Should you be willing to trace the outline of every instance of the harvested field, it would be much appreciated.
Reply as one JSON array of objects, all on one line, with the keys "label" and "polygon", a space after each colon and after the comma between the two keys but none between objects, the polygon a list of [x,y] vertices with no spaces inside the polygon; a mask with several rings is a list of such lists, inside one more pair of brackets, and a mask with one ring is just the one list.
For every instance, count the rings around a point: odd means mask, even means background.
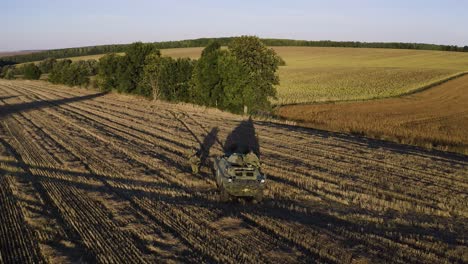
[{"label": "harvested field", "polygon": [[[150,263],[160,262],[285,263],[463,263],[468,261],[468,199],[468,162],[466,157],[336,133],[330,133],[262,120],[252,120],[215,110],[192,106],[153,102],[134,97],[115,94],[97,94],[92,91],[53,85],[38,81],[0,81],[0,218],[0,262],[19,261],[79,262]],[[208,166],[203,166],[201,175],[191,175],[184,155],[192,144],[202,144],[208,158],[221,154],[224,141],[238,128],[244,126],[254,128],[259,141],[264,170],[268,174],[266,200],[260,204],[241,202],[222,203],[218,201],[215,183]],[[5,241],[16,244],[13,251]]]},{"label": "harvested field", "polygon": [[350,102],[326,104],[294,105],[279,107],[278,114],[282,117],[299,121],[304,125],[327,130],[356,133],[378,138],[433,148],[458,152],[468,154],[468,74],[425,91],[404,97],[360,102]]}]

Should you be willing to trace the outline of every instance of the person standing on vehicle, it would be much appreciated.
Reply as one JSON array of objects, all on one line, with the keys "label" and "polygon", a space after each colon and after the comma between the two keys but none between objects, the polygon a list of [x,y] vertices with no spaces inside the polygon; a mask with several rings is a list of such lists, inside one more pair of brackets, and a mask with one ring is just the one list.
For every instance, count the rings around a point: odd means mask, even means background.
[{"label": "person standing on vehicle", "polygon": [[245,155],[244,159],[244,163],[251,166],[255,167],[260,168],[261,164],[260,165],[260,161],[257,155],[251,150]]}]

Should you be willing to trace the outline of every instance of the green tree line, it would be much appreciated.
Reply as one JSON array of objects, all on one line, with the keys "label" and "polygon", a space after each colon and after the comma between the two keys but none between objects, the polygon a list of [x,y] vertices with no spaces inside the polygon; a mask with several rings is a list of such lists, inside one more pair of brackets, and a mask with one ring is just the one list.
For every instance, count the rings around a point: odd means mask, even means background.
[{"label": "green tree line", "polygon": [[49,58],[38,63],[39,64],[30,63],[24,64],[19,67],[15,67],[15,65],[4,66],[0,71],[0,78],[10,79],[14,79],[19,75],[22,79],[33,80],[39,80],[42,74],[48,74],[47,80],[56,84],[65,84],[71,86],[88,86],[90,82],[90,77],[97,74],[97,70],[98,62],[95,60],[84,60],[73,62],[69,59],[59,60]]},{"label": "green tree line", "polygon": [[[90,83],[90,76],[97,74],[97,68],[98,62],[95,60],[84,60],[73,62],[70,60],[62,60],[54,62],[49,72],[48,81],[57,84],[65,84],[71,86],[88,86]],[[40,69],[41,64],[39,64]]]},{"label": "green tree line", "polygon": [[130,45],[126,51],[125,55],[111,54],[105,55],[99,60],[97,79],[98,86],[105,91],[114,90],[119,92],[143,95],[150,98],[159,99],[175,102],[188,102],[211,107],[215,107],[237,113],[263,111],[271,109],[269,98],[277,96],[274,86],[280,83],[276,72],[282,60],[273,50],[269,48],[257,37],[243,36],[230,40],[227,51],[221,49],[222,44],[217,41],[211,41],[203,51],[199,60],[194,60],[187,58],[174,59],[169,57],[162,57],[158,45],[153,44],[135,43]]},{"label": "green tree line", "polygon": [[2,77],[10,79],[17,75],[21,75],[23,79],[39,79],[42,73],[48,73],[48,81],[58,84],[65,84],[71,86],[88,86],[90,82],[90,77],[96,75],[94,84],[102,90],[141,95],[150,98],[176,102],[187,102],[211,107],[215,107],[236,113],[266,111],[271,110],[270,99],[276,97],[275,85],[279,84],[279,79],[276,73],[278,66],[285,63],[274,51],[266,46],[259,38],[250,36],[243,36],[230,39],[226,49],[222,49],[223,43],[212,39],[203,51],[199,60],[193,60],[189,58],[180,58],[162,57],[158,44],[138,42],[128,45],[124,51],[124,55],[110,53],[102,57],[99,61],[91,60],[73,62],[69,59],[59,60],[48,58],[36,64],[30,63],[17,67],[11,65],[5,66],[2,72]]},{"label": "green tree line", "polygon": [[[299,46],[322,47],[342,47],[365,48],[382,48],[405,49],[431,50],[448,51],[468,52],[468,46],[461,47],[453,45],[442,45],[419,43],[382,42],[336,41],[323,40],[317,41],[297,40],[285,39],[261,39],[268,46]],[[0,68],[4,65],[44,60],[47,58],[53,58],[57,59],[70,57],[123,52],[128,48],[130,44],[118,44],[113,45],[105,45],[84,47],[72,48],[49,50],[20,55],[10,56],[0,58]],[[159,49],[174,48],[197,47],[205,47],[210,43],[214,41],[218,42],[221,46],[227,46],[236,37],[226,37],[222,38],[203,38],[188,40],[160,42],[149,43]]]}]

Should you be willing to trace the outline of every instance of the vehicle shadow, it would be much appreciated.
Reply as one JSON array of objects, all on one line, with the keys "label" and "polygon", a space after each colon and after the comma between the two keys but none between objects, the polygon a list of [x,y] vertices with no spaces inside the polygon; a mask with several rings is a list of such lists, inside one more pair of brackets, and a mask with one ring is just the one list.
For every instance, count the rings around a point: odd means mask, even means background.
[{"label": "vehicle shadow", "polygon": [[211,130],[205,137],[200,147],[200,160],[202,165],[210,165],[206,163],[210,154],[210,151],[212,147],[217,141],[217,136],[219,132],[219,127],[215,127],[211,129]]},{"label": "vehicle shadow", "polygon": [[46,107],[57,106],[64,104],[81,101],[85,100],[89,100],[95,98],[100,97],[108,93],[106,92],[99,93],[88,95],[75,97],[58,99],[54,100],[42,100],[30,102],[16,104],[6,105],[0,106],[0,117],[4,117],[15,113],[38,109]]},{"label": "vehicle shadow", "polygon": [[236,152],[237,153],[243,153],[245,154],[252,150],[259,158],[261,153],[260,148],[259,140],[255,130],[254,123],[251,117],[247,120],[242,121],[228,136],[225,141],[223,148],[224,152],[228,154]]}]

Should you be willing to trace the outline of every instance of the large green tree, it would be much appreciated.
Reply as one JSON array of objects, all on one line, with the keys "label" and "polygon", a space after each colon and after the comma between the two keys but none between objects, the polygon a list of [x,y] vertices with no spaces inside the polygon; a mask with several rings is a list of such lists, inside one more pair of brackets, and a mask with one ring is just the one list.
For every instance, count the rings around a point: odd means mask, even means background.
[{"label": "large green tree", "polygon": [[34,80],[38,80],[40,77],[41,76],[41,72],[39,68],[33,63],[29,63],[25,65],[22,68],[24,79]]},{"label": "large green tree", "polygon": [[38,66],[42,73],[50,73],[52,70],[54,65],[57,61],[56,59],[52,58],[48,58],[44,60],[40,62],[39,62]]},{"label": "large green tree", "polygon": [[159,82],[161,77],[160,75],[161,69],[161,65],[164,59],[160,57],[160,53],[153,53],[148,55],[145,61],[145,65],[143,69],[143,74],[140,85],[139,84],[141,94],[148,97],[152,97],[154,99],[160,99],[161,97],[160,85]]},{"label": "large green tree", "polygon": [[183,58],[173,59],[169,57],[162,57],[161,60],[159,72],[159,82],[160,97],[165,100],[172,101],[189,101],[189,92],[190,82],[195,62],[188,58]]},{"label": "large green tree", "polygon": [[159,51],[154,44],[146,44],[139,42],[137,42],[132,44],[127,48],[126,53],[122,58],[122,60],[118,68],[117,77],[118,82],[116,87],[119,92],[135,93],[142,89],[137,86],[141,84],[143,69],[145,62],[147,56],[152,53],[159,53]]},{"label": "large green tree", "polygon": [[63,60],[65,61],[60,61],[54,64],[54,66],[49,76],[49,81],[53,83],[57,83],[64,84],[71,86],[87,86],[90,81],[89,77],[90,75],[90,71],[89,66],[87,61],[82,61],[72,62],[69,60]]},{"label": "large green tree", "polygon": [[218,68],[218,59],[222,53],[220,43],[215,41],[209,44],[202,52],[200,59],[198,61],[193,73],[192,80],[192,86],[190,92],[192,101],[198,104],[209,106],[218,106],[221,102],[223,98],[222,88],[220,85],[220,81],[221,81]]},{"label": "large green tree", "polygon": [[143,73],[141,85],[141,94],[156,99],[161,99],[171,101],[190,101],[189,94],[193,69],[196,62],[188,58],[181,58],[175,59],[168,57],[162,57],[156,53],[151,53],[146,59],[146,64],[143,69]]},{"label": "large green tree", "polygon": [[275,85],[279,85],[279,78],[276,72],[281,61],[279,57],[273,49],[269,48],[261,42],[259,38],[254,36],[243,36],[233,39],[229,46],[229,50],[238,61],[236,64],[238,63],[242,64],[249,73],[246,77],[248,82],[243,93],[246,95],[243,102],[250,113],[260,110],[268,109],[271,107],[269,99],[272,98],[276,98],[276,92]]},{"label": "large green tree", "polygon": [[117,75],[122,63],[122,56],[117,55],[113,53],[104,56],[100,58],[97,67],[97,84],[100,89],[105,91],[109,91],[117,87],[118,81]]},{"label": "large green tree", "polygon": [[191,77],[193,73],[193,70],[197,63],[198,62],[189,58],[179,58],[173,61],[173,62],[176,73],[175,84],[173,87],[173,94],[175,98],[179,101],[189,102],[190,100],[189,91],[191,83]]},{"label": "large green tree", "polygon": [[64,60],[60,60],[55,63],[49,75],[48,80],[53,83],[57,84],[66,82],[65,81],[65,72],[72,62],[69,58]]},{"label": "large green tree", "polygon": [[248,105],[249,98],[248,98],[251,93],[252,88],[250,84],[249,69],[231,53],[225,52],[218,60],[218,71],[221,81],[218,87],[222,87],[222,101],[218,105],[218,107],[236,113],[240,113],[243,111],[244,105]]},{"label": "large green tree", "polygon": [[89,71],[86,65],[86,63],[79,61],[80,62],[75,62],[64,68],[64,74],[63,72],[64,78],[63,83],[70,86],[87,86],[89,83]]}]

